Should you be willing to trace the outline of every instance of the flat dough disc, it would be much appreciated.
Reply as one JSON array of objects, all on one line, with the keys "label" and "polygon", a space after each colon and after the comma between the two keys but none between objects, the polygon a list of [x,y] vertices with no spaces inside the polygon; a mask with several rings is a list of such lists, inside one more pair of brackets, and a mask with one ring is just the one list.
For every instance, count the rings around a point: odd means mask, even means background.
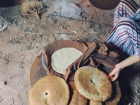
[{"label": "flat dough disc", "polygon": [[80,51],[74,48],[64,48],[60,49],[53,53],[53,55],[51,57],[51,64],[54,70],[59,73],[64,74],[65,74],[66,68],[71,64],[77,60],[83,53]]},{"label": "flat dough disc", "polygon": [[38,80],[30,91],[29,96],[29,101],[30,105],[67,105],[69,100],[69,88],[65,80],[57,76],[46,76]]}]

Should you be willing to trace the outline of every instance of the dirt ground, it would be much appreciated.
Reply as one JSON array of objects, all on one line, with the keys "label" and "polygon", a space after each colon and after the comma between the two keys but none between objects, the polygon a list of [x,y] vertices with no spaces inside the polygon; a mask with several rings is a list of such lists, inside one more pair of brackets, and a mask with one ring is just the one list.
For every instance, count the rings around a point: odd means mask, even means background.
[{"label": "dirt ground", "polygon": [[[34,60],[42,51],[42,47],[47,45],[59,39],[71,40],[90,41],[88,42],[97,41],[105,41],[110,34],[112,27],[113,18],[114,14],[114,10],[100,10],[96,8],[92,8],[93,16],[84,16],[84,18],[75,19],[71,18],[67,18],[62,16],[57,16],[51,15],[55,13],[54,5],[64,0],[42,0],[46,3],[45,8],[46,11],[41,15],[41,20],[38,20],[35,16],[30,16],[26,18],[21,15],[20,9],[21,5],[17,5],[9,7],[0,7],[0,15],[5,19],[10,21],[11,25],[6,28],[3,32],[0,32],[0,105],[29,105],[28,98],[29,92],[31,88],[30,83],[30,70]],[[132,70],[129,72],[124,72],[123,78],[120,83],[122,90],[127,90],[130,92],[122,92],[123,96],[120,102],[120,105],[140,105],[140,74],[139,69],[140,65],[137,64],[132,66]],[[27,1],[23,0],[21,1]]]}]

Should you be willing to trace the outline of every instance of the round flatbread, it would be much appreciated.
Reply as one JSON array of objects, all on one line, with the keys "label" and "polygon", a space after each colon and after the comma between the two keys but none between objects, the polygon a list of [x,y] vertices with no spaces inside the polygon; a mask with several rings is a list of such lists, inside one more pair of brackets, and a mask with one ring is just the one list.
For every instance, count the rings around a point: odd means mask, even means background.
[{"label": "round flatbread", "polygon": [[76,86],[76,87],[80,94],[81,94],[87,98],[92,100],[94,101],[98,101],[103,102],[110,98],[111,96],[112,90],[112,86],[110,81],[105,73],[101,71],[96,68],[91,67],[87,66],[83,67],[82,67],[77,70],[74,77],[74,82]]},{"label": "round flatbread", "polygon": [[64,79],[61,78],[57,76],[46,76],[38,80],[30,91],[29,96],[29,101],[30,105],[67,105],[69,100],[69,89],[67,84]]},{"label": "round flatbread", "polygon": [[59,73],[64,74],[65,74],[66,70],[67,67],[78,59],[83,53],[80,51],[74,48],[64,48],[60,49],[53,53],[53,55],[51,57],[51,64],[54,70]]}]

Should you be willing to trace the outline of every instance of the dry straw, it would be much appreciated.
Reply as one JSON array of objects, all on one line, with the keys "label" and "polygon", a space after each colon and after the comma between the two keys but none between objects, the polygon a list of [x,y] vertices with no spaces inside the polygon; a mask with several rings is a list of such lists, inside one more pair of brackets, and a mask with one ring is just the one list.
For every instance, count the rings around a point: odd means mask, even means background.
[{"label": "dry straw", "polygon": [[41,2],[37,1],[31,1],[29,2],[24,2],[21,6],[21,12],[23,16],[32,16],[33,15],[37,17],[37,19],[40,19],[40,16],[43,12],[43,7]]}]

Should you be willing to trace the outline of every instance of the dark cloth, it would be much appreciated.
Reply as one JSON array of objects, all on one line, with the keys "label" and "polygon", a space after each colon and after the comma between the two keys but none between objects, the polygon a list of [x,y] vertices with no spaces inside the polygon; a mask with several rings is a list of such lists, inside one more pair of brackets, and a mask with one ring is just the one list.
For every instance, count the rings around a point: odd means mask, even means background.
[{"label": "dark cloth", "polygon": [[[82,42],[71,41],[63,40],[58,40],[47,46],[43,48],[44,58],[47,64],[47,75],[55,75],[64,78],[66,81],[73,80],[73,78],[75,71],[79,68],[83,66],[88,66],[97,67],[97,68],[101,65],[103,65],[109,69],[110,71],[119,61],[120,63],[120,58],[119,53],[120,51],[115,46],[104,42],[105,43],[97,42],[91,42],[93,43],[85,42],[86,43]],[[58,73],[55,71],[53,69],[51,65],[51,57],[53,53],[62,48],[75,48],[79,50],[84,53],[77,59],[77,60],[67,67],[65,75]]]},{"label": "dark cloth", "polygon": [[[34,84],[41,78],[48,75],[55,75],[63,78],[66,80],[70,90],[70,100],[68,105],[74,105],[78,104],[83,105],[88,104],[88,102],[89,100],[81,95],[80,94],[76,88],[75,88],[73,79],[75,71],[82,66],[91,66],[96,67],[100,70],[104,71],[105,73],[110,71],[114,66],[115,64],[119,62],[119,59],[120,57],[118,52],[120,52],[116,47],[110,44],[97,42],[88,43],[71,41],[61,40],[59,40],[43,48],[44,49],[43,54],[44,56],[41,54],[36,58],[32,66],[30,73],[30,81],[32,88]],[[82,55],[73,63],[67,67],[66,74],[64,75],[58,73],[54,71],[51,65],[51,57],[53,53],[59,49],[63,48],[67,48],[65,47],[70,47],[75,48],[83,52],[83,55]],[[121,96],[121,92],[120,90],[118,81],[114,81],[116,82],[111,82],[112,84],[112,89],[113,89],[111,98],[107,101],[104,103],[107,105],[116,105],[119,101]],[[42,60],[43,57],[43,63],[45,59],[45,62],[46,66],[47,67],[43,67]],[[46,71],[45,69],[46,68]]]}]

